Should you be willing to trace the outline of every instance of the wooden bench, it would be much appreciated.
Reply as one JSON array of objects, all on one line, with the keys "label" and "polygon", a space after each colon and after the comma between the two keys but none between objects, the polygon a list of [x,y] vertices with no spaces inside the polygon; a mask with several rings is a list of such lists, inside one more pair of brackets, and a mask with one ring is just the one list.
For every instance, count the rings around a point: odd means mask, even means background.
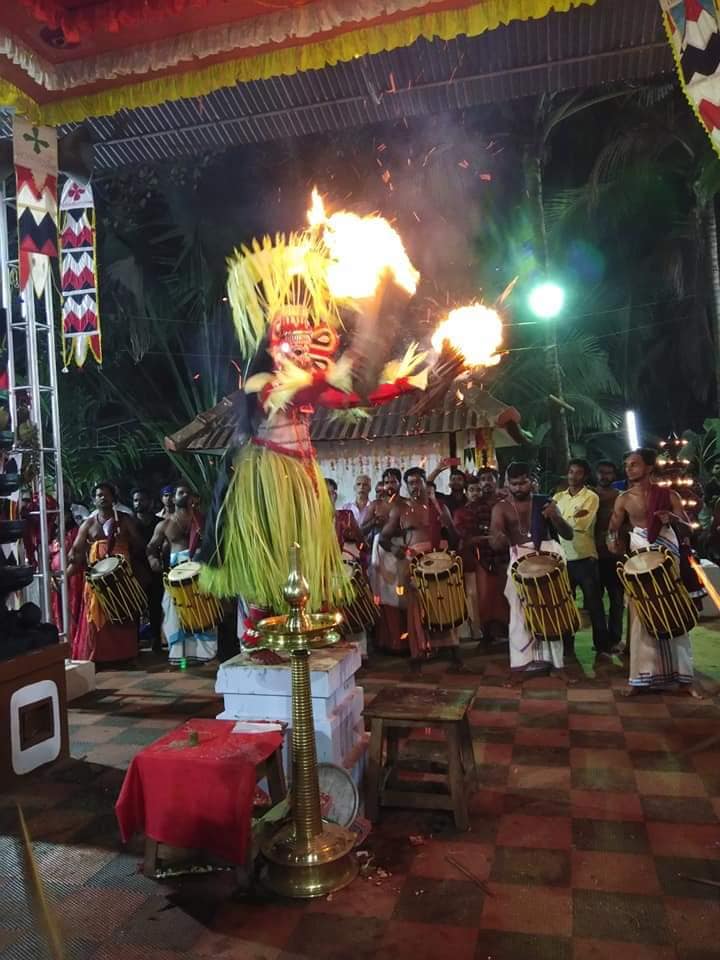
[{"label": "wooden bench", "polygon": [[[368,763],[366,805],[366,813],[371,822],[378,819],[380,807],[385,806],[451,810],[458,830],[468,829],[467,792],[476,782],[477,773],[474,758],[468,713],[475,696],[475,690],[463,689],[446,690],[430,687],[408,686],[384,687],[365,709],[364,714],[371,722],[371,736]],[[445,733],[448,765],[447,776],[447,794],[405,790],[387,784],[398,765],[400,739],[412,728],[437,728]]]}]

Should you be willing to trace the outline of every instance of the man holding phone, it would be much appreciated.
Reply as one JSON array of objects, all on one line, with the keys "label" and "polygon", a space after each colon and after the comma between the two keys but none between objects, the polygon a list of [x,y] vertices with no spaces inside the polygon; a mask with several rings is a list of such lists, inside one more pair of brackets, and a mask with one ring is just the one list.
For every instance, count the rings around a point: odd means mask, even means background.
[{"label": "man holding phone", "polygon": [[437,467],[427,475],[427,483],[433,484],[440,473],[450,469],[450,474],[448,483],[450,492],[446,494],[441,492],[436,494],[438,500],[447,507],[451,515],[457,510],[465,506],[467,502],[466,489],[467,476],[459,467],[461,461],[453,456],[442,459]]}]

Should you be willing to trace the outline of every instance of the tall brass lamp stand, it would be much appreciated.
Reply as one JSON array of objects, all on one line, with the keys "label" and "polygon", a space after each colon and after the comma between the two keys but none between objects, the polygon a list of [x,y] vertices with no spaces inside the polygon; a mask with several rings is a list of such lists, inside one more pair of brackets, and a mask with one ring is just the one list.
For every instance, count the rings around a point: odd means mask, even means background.
[{"label": "tall brass lamp stand", "polygon": [[261,847],[268,866],[265,882],[275,892],[286,897],[311,898],[326,895],[348,884],[357,875],[357,863],[352,853],[355,838],[352,832],[338,825],[322,821],[321,814],[310,678],[309,659],[311,650],[332,645],[340,640],[338,629],[341,617],[336,613],[307,613],[305,609],[309,598],[308,585],[300,569],[300,547],[296,545],[292,549],[290,573],[283,593],[290,608],[290,614],[265,618],[257,626],[262,645],[278,652],[289,652],[291,656],[292,700],[292,773],[291,796],[292,821],[283,826]]}]

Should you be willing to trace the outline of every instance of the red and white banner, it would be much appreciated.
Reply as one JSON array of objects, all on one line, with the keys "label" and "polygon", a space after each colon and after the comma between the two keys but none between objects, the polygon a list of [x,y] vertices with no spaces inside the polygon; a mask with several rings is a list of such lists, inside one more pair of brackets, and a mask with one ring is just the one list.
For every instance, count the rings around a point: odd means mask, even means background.
[{"label": "red and white banner", "polygon": [[672,47],[681,85],[694,111],[706,129],[716,151],[720,154],[720,13],[717,0],[660,0],[665,27]]},{"label": "red and white banner", "polygon": [[16,183],[20,285],[24,292],[31,278],[37,297],[42,295],[47,281],[50,257],[57,257],[57,179],[58,175],[57,136],[54,128],[34,124],[16,114],[13,120],[13,142]]},{"label": "red and white banner", "polygon": [[83,366],[89,351],[98,363],[102,363],[102,349],[97,286],[95,237],[95,214],[92,188],[68,178],[63,188],[60,202],[61,224],[60,232],[63,354],[65,370],[73,360],[77,366]]}]

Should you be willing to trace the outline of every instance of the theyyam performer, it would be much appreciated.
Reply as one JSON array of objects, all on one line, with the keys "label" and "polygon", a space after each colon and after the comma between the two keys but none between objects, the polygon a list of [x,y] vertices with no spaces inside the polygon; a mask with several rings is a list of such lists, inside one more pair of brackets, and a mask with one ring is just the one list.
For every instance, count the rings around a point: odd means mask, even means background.
[{"label": "theyyam performer", "polygon": [[[619,557],[624,552],[619,533],[624,523],[630,523],[630,549],[634,551],[655,547],[667,550],[675,559],[675,564],[679,564],[680,550],[676,529],[684,531],[690,528],[680,498],[676,492],[651,481],[656,457],[654,450],[640,449],[629,453],[625,461],[625,470],[630,488],[617,497],[608,532],[608,548]],[[694,685],[693,655],[689,633],[672,636],[653,636],[643,624],[636,608],[636,601],[629,599],[630,627],[630,668],[627,694],[633,694],[645,689],[677,684],[692,696],[701,700],[702,694]]]},{"label": "theyyam performer", "polygon": [[[326,217],[315,195],[314,221],[309,230],[253,241],[229,260],[228,296],[241,351],[251,362],[244,385],[244,404],[233,463],[224,488],[216,491],[200,559],[205,561],[201,577],[202,588],[220,597],[241,596],[250,613],[244,627],[252,634],[253,623],[268,612],[286,608],[282,593],[291,545],[299,542],[310,591],[309,610],[342,606],[350,597],[350,585],[335,531],[332,504],[310,440],[310,421],[316,406],[340,408],[383,404],[406,392],[426,386],[427,370],[421,370],[425,357],[412,344],[400,361],[385,364],[375,385],[367,385],[368,351],[378,319],[383,286],[391,281],[413,294],[418,277],[396,232],[381,218],[338,213]],[[351,328],[349,349],[339,356],[343,312]]]}]

